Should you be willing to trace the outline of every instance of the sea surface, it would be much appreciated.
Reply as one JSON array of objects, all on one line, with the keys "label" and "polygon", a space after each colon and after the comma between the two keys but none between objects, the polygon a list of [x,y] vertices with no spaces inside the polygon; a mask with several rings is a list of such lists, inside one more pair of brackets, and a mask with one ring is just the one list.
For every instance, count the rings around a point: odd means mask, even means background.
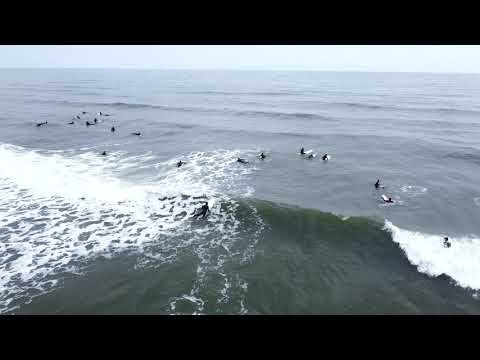
[{"label": "sea surface", "polygon": [[[480,314],[480,75],[445,74],[149,70],[1,69],[0,74],[0,314]],[[207,219],[191,219],[194,210],[213,198],[215,203]],[[301,147],[318,154],[312,161],[298,154]],[[381,194],[394,198],[394,204],[384,204]],[[451,240],[451,248],[442,246],[445,235]],[[237,163],[237,156],[249,160],[248,164]],[[261,151],[268,155],[264,161],[256,157]],[[378,178],[386,188],[373,187]],[[326,152],[332,157],[328,162],[321,159]],[[84,124],[97,118],[97,125]],[[177,169],[179,159],[187,163]]]}]

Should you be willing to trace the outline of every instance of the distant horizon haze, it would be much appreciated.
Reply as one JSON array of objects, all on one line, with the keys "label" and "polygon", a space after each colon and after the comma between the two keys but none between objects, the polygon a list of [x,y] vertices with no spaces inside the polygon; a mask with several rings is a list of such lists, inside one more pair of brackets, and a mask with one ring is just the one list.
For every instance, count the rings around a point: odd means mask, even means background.
[{"label": "distant horizon haze", "polygon": [[480,46],[465,45],[306,45],[157,45],[28,45],[0,45],[0,69],[111,69],[168,70],[294,71],[405,73],[449,73],[472,74],[480,73]]}]

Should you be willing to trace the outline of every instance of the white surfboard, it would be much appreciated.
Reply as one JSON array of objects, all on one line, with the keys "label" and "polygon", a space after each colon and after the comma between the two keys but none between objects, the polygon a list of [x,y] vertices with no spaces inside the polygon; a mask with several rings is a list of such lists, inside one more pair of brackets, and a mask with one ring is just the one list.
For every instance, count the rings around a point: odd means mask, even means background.
[{"label": "white surfboard", "polygon": [[300,152],[297,154],[302,155],[308,155],[314,151],[311,149],[303,152],[305,153],[303,154],[301,154]]},{"label": "white surfboard", "polygon": [[[385,195],[383,193],[382,198],[384,201],[385,202],[389,202],[390,203],[388,200],[390,199]],[[393,198],[392,201],[393,202],[394,202]]]},{"label": "white surfboard", "polygon": [[213,198],[208,201],[208,206],[210,210],[212,209],[215,204],[215,198],[214,200]]}]

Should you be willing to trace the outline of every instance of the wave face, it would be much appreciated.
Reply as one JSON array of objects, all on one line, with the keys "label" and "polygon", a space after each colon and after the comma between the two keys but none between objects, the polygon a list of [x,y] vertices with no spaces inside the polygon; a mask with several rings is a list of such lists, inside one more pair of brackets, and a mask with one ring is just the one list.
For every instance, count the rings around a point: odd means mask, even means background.
[{"label": "wave face", "polygon": [[[188,164],[178,169],[174,165],[179,159],[175,158],[165,162],[158,162],[149,155],[128,157],[120,153],[111,153],[107,159],[90,152],[68,156],[62,152],[39,152],[3,143],[0,147],[0,166],[3,170],[0,176],[0,312],[11,311],[22,304],[59,286],[64,274],[80,274],[89,260],[101,257],[111,257],[121,253],[140,254],[139,263],[145,265],[173,262],[185,251],[195,254],[197,266],[196,279],[190,292],[171,299],[171,311],[175,312],[178,301],[189,301],[195,304],[194,312],[203,313],[205,304],[197,296],[212,273],[223,274],[217,285],[218,301],[227,301],[230,291],[244,292],[244,285],[241,278],[232,278],[222,269],[225,262],[247,262],[262,229],[262,222],[252,207],[241,208],[242,216],[249,220],[250,228],[244,229],[236,218],[240,206],[233,197],[249,197],[254,191],[241,182],[257,169],[253,167],[236,166],[235,160],[240,150],[190,153],[181,158]],[[191,214],[205,201],[212,198],[218,199],[210,216],[202,224],[191,220]],[[120,176],[134,169],[153,166],[158,171],[143,181],[129,181]],[[240,236],[249,241],[237,243]]]},{"label": "wave face", "polygon": [[[179,169],[174,166],[180,157],[160,162],[150,153],[134,156],[115,151],[105,158],[91,152],[76,154],[63,151],[40,151],[4,144],[0,146],[0,166],[3,170],[0,176],[0,313],[10,313],[37,297],[59,288],[68,274],[84,275],[89,263],[96,259],[135,255],[137,268],[153,268],[177,263],[187,258],[195,267],[190,290],[171,294],[164,312],[174,314],[239,313],[323,313],[394,312],[403,307],[388,308],[388,301],[369,311],[373,290],[352,301],[352,296],[361,289],[392,289],[394,283],[408,279],[416,270],[433,278],[446,275],[462,288],[480,290],[480,240],[474,237],[452,238],[450,250],[443,247],[443,236],[405,230],[387,221],[362,217],[348,217],[255,199],[249,179],[258,169],[254,166],[241,166],[234,161],[241,154],[255,154],[247,149],[192,152],[180,158],[188,163]],[[217,200],[210,217],[203,221],[192,221],[191,214],[205,201],[212,198]],[[156,170],[137,180],[125,175],[152,168]],[[288,298],[292,293],[304,295],[309,307]],[[385,296],[394,298],[402,296],[385,290]],[[283,294],[285,301],[277,303],[275,294]],[[345,294],[341,299],[332,295],[339,291]]]},{"label": "wave face", "polygon": [[450,239],[452,246],[447,249],[443,247],[443,235],[436,235],[410,231],[402,229],[394,225],[390,221],[385,221],[385,229],[391,233],[393,241],[399,245],[411,263],[417,267],[418,271],[434,277],[444,274],[452,278],[459,286],[476,290],[480,290],[480,239],[473,237],[463,237]]}]

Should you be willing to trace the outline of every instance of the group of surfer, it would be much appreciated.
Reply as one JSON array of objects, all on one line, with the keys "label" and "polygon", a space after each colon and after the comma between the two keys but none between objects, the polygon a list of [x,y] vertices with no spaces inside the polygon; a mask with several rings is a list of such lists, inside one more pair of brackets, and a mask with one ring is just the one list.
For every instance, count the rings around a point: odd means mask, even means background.
[{"label": "group of surfer", "polygon": [[[443,247],[450,248],[451,246],[451,244],[448,237],[444,237]],[[382,198],[385,203],[394,203],[394,201],[391,197],[387,197],[384,195],[382,195]],[[383,188],[385,187],[381,184],[380,183],[380,179],[377,179],[377,180],[374,185],[376,189]]]},{"label": "group of surfer", "polygon": [[[384,195],[382,195],[382,198],[385,203],[394,203],[394,200],[390,197],[388,197]],[[384,188],[384,186],[380,184],[380,179],[377,179],[377,180],[374,185],[376,189],[383,188]]]},{"label": "group of surfer", "polygon": [[[305,156],[303,155],[307,155],[306,158],[309,159],[313,159],[317,155],[310,151],[306,153],[303,147],[300,149],[300,155]],[[322,157],[322,160],[326,161],[329,160],[329,156],[328,154],[324,154]]]},{"label": "group of surfer", "polygon": [[[86,120],[85,124],[87,127],[99,124],[99,120],[95,117],[93,121],[93,122]],[[97,113],[98,116],[105,116],[107,117],[112,115],[106,113],[100,112]],[[48,121],[44,121],[46,122],[37,123],[36,126],[39,127],[48,124]],[[141,132],[134,132],[130,134],[137,136],[141,136]],[[79,120],[81,119],[80,115],[76,115],[73,119]],[[116,131],[116,129],[113,125],[110,130],[112,133]],[[70,125],[74,125],[75,121],[73,120],[68,123]],[[82,110],[81,114],[84,115],[89,113],[87,112]],[[104,151],[100,154],[104,156],[108,154]]]},{"label": "group of surfer", "polygon": [[[198,218],[200,217],[205,218],[210,211],[209,204],[210,203],[206,202],[200,208],[195,211],[193,217]],[[305,156],[306,159],[312,159],[317,156],[310,150],[306,152],[303,146],[300,150],[300,155]],[[393,199],[382,194],[382,198],[385,203],[394,203]],[[86,127],[98,124],[98,119],[94,118],[93,122],[86,120]],[[447,248],[451,247],[448,237],[444,237],[444,241],[443,246]],[[384,187],[380,182],[378,178],[374,185],[375,189],[384,188]],[[248,160],[238,157],[236,161],[243,164],[248,164]],[[262,151],[258,156],[260,160],[264,160],[267,156]],[[176,165],[178,168],[187,163],[181,160],[176,163]],[[327,153],[322,156],[322,160],[326,161],[330,159],[330,157]],[[35,126],[40,127],[48,124],[48,121],[44,122],[38,123]],[[98,116],[111,116],[109,114],[98,112]],[[134,132],[130,134],[137,136],[141,136],[141,132]],[[112,133],[116,131],[115,127],[113,125],[110,130]],[[108,152],[104,151],[100,154],[103,156],[106,156]],[[81,119],[79,115],[75,115],[75,119],[79,120]],[[67,124],[72,125],[76,123],[73,120]],[[81,112],[84,116],[88,112],[83,111]]]}]

